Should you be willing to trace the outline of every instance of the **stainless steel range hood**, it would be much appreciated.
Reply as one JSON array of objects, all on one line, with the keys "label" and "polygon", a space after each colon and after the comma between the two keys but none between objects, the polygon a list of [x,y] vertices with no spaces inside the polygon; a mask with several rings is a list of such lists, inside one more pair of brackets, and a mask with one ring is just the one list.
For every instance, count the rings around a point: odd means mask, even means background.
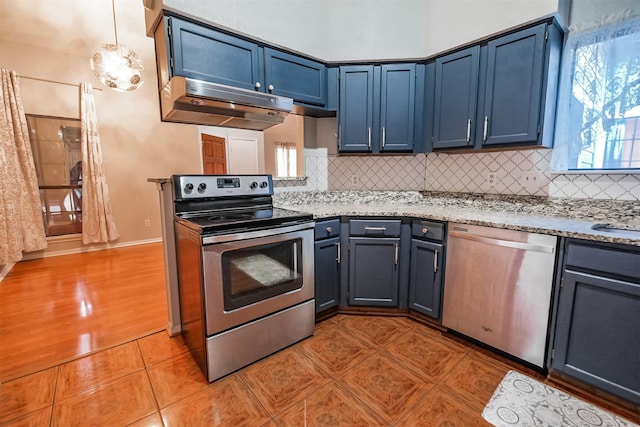
[{"label": "stainless steel range hood", "polygon": [[285,117],[293,109],[293,99],[204,81],[178,76],[172,78],[162,90],[160,95],[162,120],[164,121],[259,130],[263,130],[283,122]]}]

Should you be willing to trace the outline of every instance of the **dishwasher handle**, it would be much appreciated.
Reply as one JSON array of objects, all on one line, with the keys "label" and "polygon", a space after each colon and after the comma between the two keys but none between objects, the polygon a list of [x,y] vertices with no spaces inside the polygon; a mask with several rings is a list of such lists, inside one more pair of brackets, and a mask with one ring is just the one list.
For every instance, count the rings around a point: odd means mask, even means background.
[{"label": "dishwasher handle", "polygon": [[455,231],[455,229],[449,232],[449,237],[456,237],[469,240],[483,243],[491,245],[511,248],[546,253],[553,254],[555,250],[555,247],[546,245],[500,239],[491,238],[465,232]]}]

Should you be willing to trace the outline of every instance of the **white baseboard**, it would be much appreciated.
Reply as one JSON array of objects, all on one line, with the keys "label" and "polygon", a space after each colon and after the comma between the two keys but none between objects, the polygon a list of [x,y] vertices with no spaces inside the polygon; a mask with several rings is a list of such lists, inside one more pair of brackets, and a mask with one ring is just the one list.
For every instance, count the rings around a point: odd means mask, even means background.
[{"label": "white baseboard", "polygon": [[125,242],[84,245],[82,247],[55,251],[48,251],[32,253],[25,253],[23,259],[24,260],[30,260],[62,255],[77,254],[87,252],[103,250],[115,248],[134,246],[153,243],[157,243],[162,241],[162,238],[152,238],[154,239],[149,239]]}]

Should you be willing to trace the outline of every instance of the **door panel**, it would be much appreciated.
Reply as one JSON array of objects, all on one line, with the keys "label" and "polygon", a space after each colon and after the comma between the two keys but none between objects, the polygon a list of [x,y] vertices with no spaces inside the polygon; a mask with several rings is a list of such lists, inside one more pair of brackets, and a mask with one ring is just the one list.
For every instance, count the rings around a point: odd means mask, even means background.
[{"label": "door panel", "polygon": [[475,46],[443,57],[436,59],[436,87],[433,148],[439,148],[473,146],[474,132],[476,112],[480,47]]},{"label": "door panel", "polygon": [[350,294],[349,303],[353,305],[382,306],[396,307],[398,303],[398,294],[399,274],[397,260],[397,255],[399,248],[399,239],[379,238],[350,238],[349,270],[350,278],[349,282]]},{"label": "door panel", "polygon": [[488,42],[487,83],[484,106],[484,124],[486,136],[484,144],[488,145],[514,143],[536,142],[542,94],[542,85],[544,70],[545,24]]},{"label": "door panel", "polygon": [[409,297],[409,308],[410,308],[436,319],[440,318],[441,305],[443,245],[412,239],[411,254],[410,280]]},{"label": "door panel", "polygon": [[315,294],[316,314],[327,309],[338,306],[339,302],[339,274],[338,249],[339,237],[338,237],[315,242]]},{"label": "door panel", "polygon": [[640,358],[640,284],[633,283],[565,270],[560,296],[553,358],[551,367],[570,375],[578,379],[624,398],[636,404],[640,404],[640,370],[637,365]]},{"label": "door panel", "polygon": [[381,66],[381,106],[380,127],[381,151],[393,151],[412,150],[414,143],[415,88],[416,78],[416,71],[415,64],[391,64]]},{"label": "door panel", "polygon": [[373,82],[374,70],[373,64],[363,66],[349,66],[340,68],[340,82],[339,121],[340,125],[339,134],[339,146],[341,151],[356,151],[367,152],[371,150],[371,133],[373,125],[373,98],[374,86]]},{"label": "door panel", "polygon": [[274,94],[292,98],[296,101],[324,107],[326,103],[327,92],[326,75],[326,67],[322,64],[270,48],[264,48],[266,91],[272,85]]},{"label": "door panel", "polygon": [[255,89],[255,83],[260,82],[264,90],[263,77],[264,73],[263,52],[257,44],[238,38],[198,25],[172,17],[170,21],[172,36],[173,75],[189,77],[229,85],[246,89]]}]

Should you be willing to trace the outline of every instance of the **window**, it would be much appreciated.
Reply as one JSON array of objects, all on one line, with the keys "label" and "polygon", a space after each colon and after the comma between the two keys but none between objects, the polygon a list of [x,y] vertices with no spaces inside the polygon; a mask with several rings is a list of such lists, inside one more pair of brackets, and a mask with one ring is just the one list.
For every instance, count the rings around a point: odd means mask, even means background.
[{"label": "window", "polygon": [[276,150],[276,168],[278,177],[295,177],[297,174],[296,142],[275,142]]},{"label": "window", "polygon": [[47,236],[53,236],[82,233],[82,172],[81,135],[80,120],[76,119],[30,115],[26,115],[27,119],[32,150],[38,179],[43,219]]},{"label": "window", "polygon": [[640,169],[640,17],[577,35],[569,34],[565,46],[561,86],[558,101],[558,113],[552,167],[559,170],[610,169]]}]

